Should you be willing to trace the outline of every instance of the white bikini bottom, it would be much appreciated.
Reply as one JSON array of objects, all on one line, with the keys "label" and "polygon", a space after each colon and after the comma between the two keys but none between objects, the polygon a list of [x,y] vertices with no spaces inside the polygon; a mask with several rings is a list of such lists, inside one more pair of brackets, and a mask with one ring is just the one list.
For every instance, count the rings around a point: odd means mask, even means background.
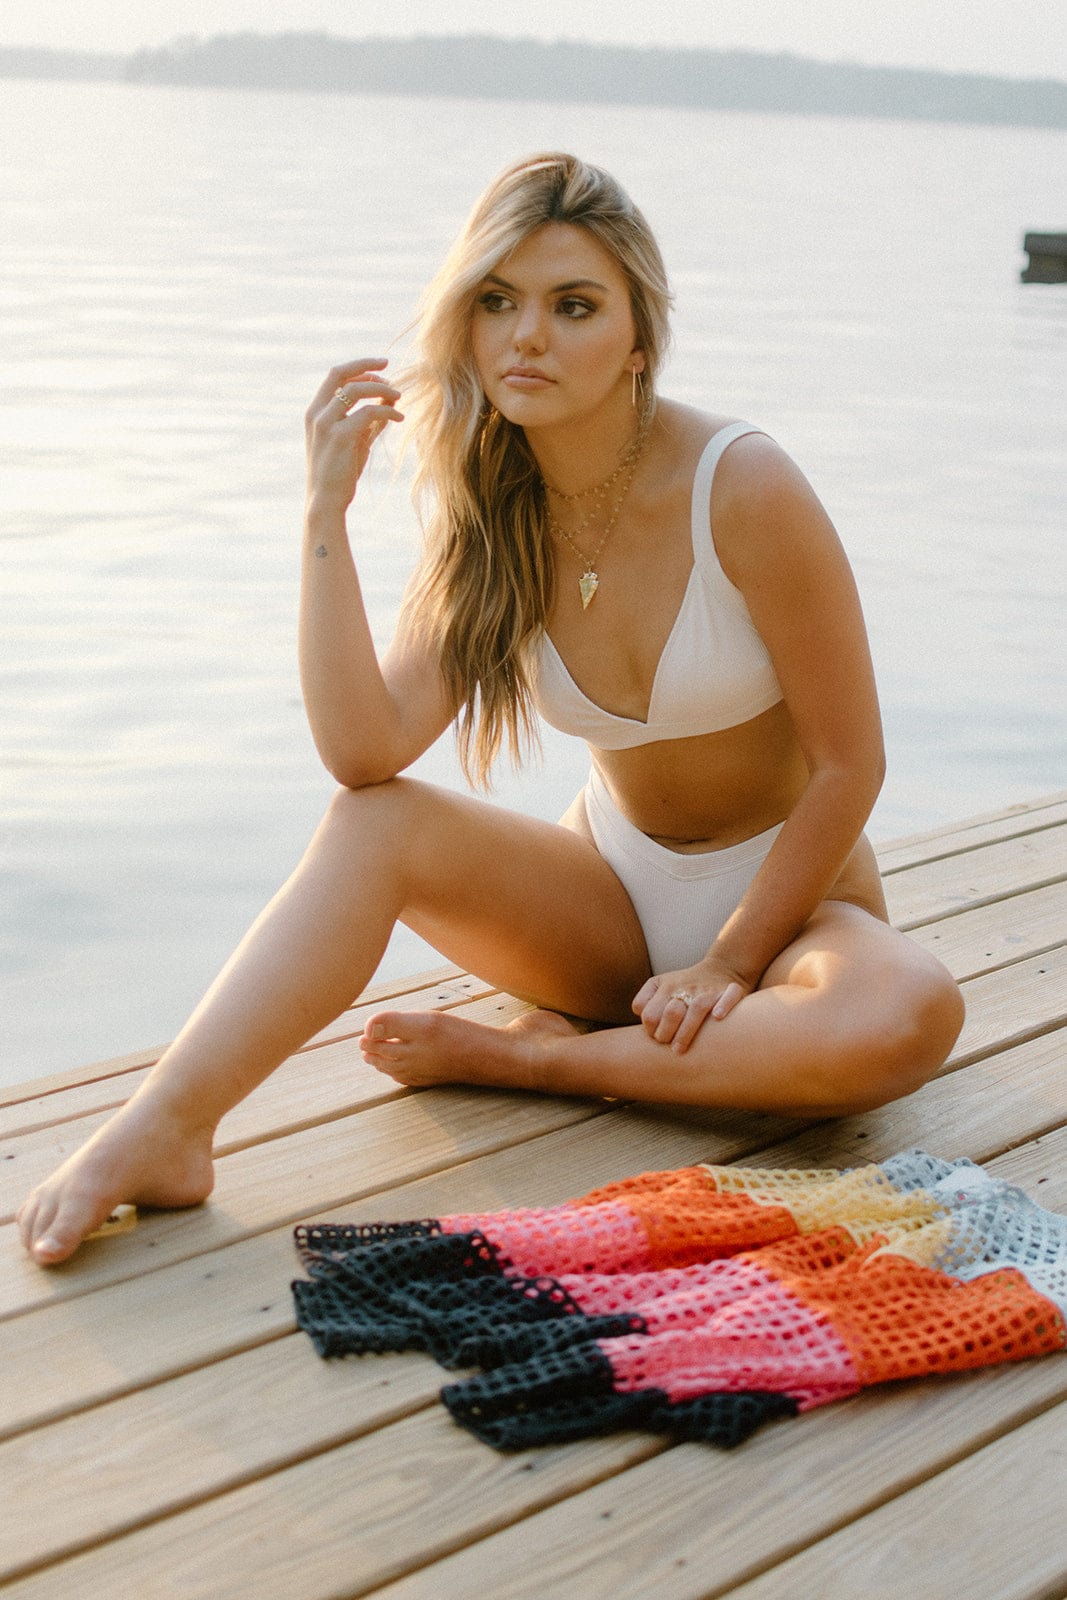
[{"label": "white bikini bottom", "polygon": [[645,936],[653,974],[687,968],[702,959],[739,903],[776,840],[782,824],[730,847],[700,854],[681,854],[662,846],[640,831],[618,810],[597,770],[593,768],[584,791],[586,814],[598,852],[608,862],[628,892]]}]

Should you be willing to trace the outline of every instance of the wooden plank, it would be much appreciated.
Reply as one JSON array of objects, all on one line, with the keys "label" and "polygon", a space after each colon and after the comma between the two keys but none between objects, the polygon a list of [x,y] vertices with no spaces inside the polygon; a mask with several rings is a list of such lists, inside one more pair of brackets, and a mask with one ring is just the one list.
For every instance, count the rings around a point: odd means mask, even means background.
[{"label": "wooden plank", "polygon": [[166,1043],[62,1072],[9,1085],[0,1086],[0,1106],[16,1105],[28,1100],[35,1100],[102,1079],[116,1079],[128,1073],[141,1072],[142,1076],[154,1063],[166,1047]]},{"label": "wooden plank", "polygon": [[[313,1355],[305,1338],[295,1336],[0,1445],[0,1580],[181,1509],[349,1441],[342,1463],[324,1462],[325,1473],[359,1483],[360,1556],[352,1552],[349,1582],[362,1581],[361,1562],[374,1582],[406,1567],[408,1549],[424,1550],[431,1526],[453,1543],[529,1505],[530,1489],[542,1503],[663,1448],[655,1439],[631,1435],[581,1448],[528,1451],[502,1462],[437,1408],[410,1417],[405,1414],[434,1403],[443,1375],[426,1357],[323,1362]],[[29,1501],[43,1508],[33,1519],[19,1514]],[[235,1581],[248,1582],[243,1560]],[[398,1477],[406,1492],[396,1495]]]},{"label": "wooden plank", "polygon": [[450,1009],[466,1001],[484,997],[495,992],[492,987],[477,976],[452,969],[436,969],[431,973],[413,975],[394,991],[383,985],[372,986],[347,1010],[311,1038],[303,1048],[310,1049],[333,1040],[353,1037],[362,1032],[366,1019],[386,1005],[392,1009]]},{"label": "wooden plank", "polygon": [[890,857],[894,851],[987,827],[1003,830],[999,836],[1007,836],[1017,831],[1025,831],[1031,817],[1039,817],[1042,812],[1057,809],[1067,803],[1067,790],[1061,790],[1026,801],[1017,802],[1005,807],[942,824],[935,828],[894,837],[874,843],[880,861],[883,856]]},{"label": "wooden plank", "polygon": [[946,1071],[1060,1026],[1067,1020],[1067,945],[1007,968],[967,981],[961,986],[967,1009],[963,1030],[946,1064]]},{"label": "wooden plank", "polygon": [[[317,1058],[293,1057],[275,1075],[292,1080],[301,1092],[302,1117],[291,1116],[280,1131],[291,1133],[392,1101],[409,1092],[365,1065],[356,1052],[356,1061],[335,1058],[324,1073]],[[103,1111],[0,1141],[0,1223],[9,1222],[30,1190],[83,1145],[88,1138],[111,1118],[112,1111]],[[214,1154],[217,1159],[270,1137],[272,1124],[269,1106],[253,1106],[251,1097],[220,1123]]]},{"label": "wooden plank", "polygon": [[[753,1571],[788,1555],[974,1450],[1067,1396],[1067,1355],[1058,1356],[934,1382],[888,1386],[807,1416],[770,1427],[726,1459],[698,1446],[682,1446],[567,1503],[500,1532],[491,1538],[380,1592],[380,1600],[459,1600],[475,1591],[477,1574],[491,1571],[498,1600],[579,1595],[585,1600],[641,1600],[652,1593],[665,1600],[695,1600],[729,1591]],[[1045,1162],[1060,1204],[1067,1200],[1067,1172]],[[801,1583],[772,1592],[785,1598],[828,1591]],[[869,1592],[861,1585],[840,1589],[842,1599]],[[1018,1169],[1005,1157],[1004,1176],[1014,1178]]]},{"label": "wooden plank", "polygon": [[979,976],[1062,945],[1067,939],[1067,883],[1059,883],[1012,897],[1009,903],[997,902],[914,928],[908,936],[939,958],[958,980]]},{"label": "wooden plank", "polygon": [[[311,1358],[306,1339],[291,1336],[0,1444],[0,1580],[161,1515],[375,1429],[433,1401],[442,1380],[430,1358],[389,1356],[374,1362],[326,1362]],[[24,1515],[27,1504],[38,1508],[32,1518]]]},{"label": "wooden plank", "polygon": [[[100,1331],[112,1328],[112,1333],[117,1334],[118,1350],[122,1350],[124,1334],[128,1331],[132,1334],[138,1325],[139,1315],[150,1307],[153,1297],[164,1311],[163,1317],[157,1317],[158,1327],[148,1326],[142,1332],[150,1344],[155,1341],[158,1331],[163,1331],[171,1320],[170,1307],[188,1306],[191,1311],[197,1309],[197,1299],[189,1290],[196,1287],[189,1282],[171,1289],[170,1293],[162,1293],[163,1287],[159,1280],[166,1275],[158,1274],[135,1285],[125,1286],[126,1291],[139,1290],[142,1294],[142,1305],[130,1307],[133,1316],[125,1331],[121,1326],[112,1326],[112,1320],[104,1314],[97,1330],[93,1325],[77,1328],[77,1337],[67,1353],[70,1362],[78,1363],[78,1345],[84,1353],[87,1341],[91,1349],[95,1349]],[[527,1194],[502,1198],[497,1194],[488,1194],[482,1203],[527,1203],[536,1200],[550,1200],[553,1195],[545,1194],[544,1183],[545,1160],[538,1160],[533,1165],[533,1172],[526,1180]],[[64,1363],[56,1362],[56,1351],[40,1339],[30,1336],[30,1345],[34,1354],[34,1369],[43,1374],[51,1373]],[[602,1123],[570,1131],[565,1137],[574,1142],[581,1138],[586,1145],[590,1138],[602,1141],[609,1129]],[[454,1182],[457,1192],[456,1199],[460,1205],[470,1205],[472,1198],[470,1194],[470,1173],[445,1174]],[[277,1283],[288,1270],[288,1258],[278,1271],[265,1280],[262,1276],[262,1269],[253,1273],[253,1282],[250,1286],[254,1293],[262,1294],[262,1282]],[[415,1203],[411,1195],[406,1195],[392,1214],[427,1214],[426,1206]],[[222,1285],[234,1282],[234,1275],[222,1268],[221,1256],[228,1253],[220,1253],[214,1260],[214,1274],[222,1280]],[[358,1208],[358,1214],[365,1219],[376,1214],[383,1214],[380,1206],[374,1210],[373,1203],[368,1202]],[[646,1119],[630,1114],[624,1114],[630,1122],[637,1122],[640,1135],[640,1147],[646,1147],[646,1140],[640,1127],[640,1121]],[[31,1332],[25,1323],[12,1324],[11,1331],[21,1330],[22,1338],[22,1346],[26,1347],[26,1334]],[[612,1173],[591,1173],[589,1182],[596,1182],[608,1176],[616,1176],[620,1173],[617,1169]],[[694,1150],[683,1150],[674,1160],[685,1160],[697,1154]],[[78,1302],[74,1307],[70,1307],[76,1318],[86,1310],[85,1304]],[[211,1269],[205,1270],[205,1262],[196,1262],[195,1267],[202,1276],[210,1275]],[[173,1343],[177,1350],[184,1349],[184,1330],[179,1339]],[[570,1162],[557,1170],[560,1175],[573,1169],[574,1162]],[[890,1147],[897,1147],[900,1135],[894,1132]],[[14,1381],[13,1390],[18,1390],[18,1374],[8,1374]],[[203,1307],[203,1282],[200,1282],[200,1303]],[[112,1355],[104,1349],[104,1359],[108,1364]],[[443,1210],[443,1206],[431,1205],[429,1211]],[[189,1262],[183,1272],[190,1272],[195,1265]],[[664,1164],[669,1166],[673,1159],[666,1155]],[[582,1170],[589,1170],[589,1163],[581,1162]],[[17,1344],[13,1341],[12,1355],[16,1354]],[[623,1170],[638,1170],[632,1165],[628,1165]],[[291,1323],[291,1316],[284,1314],[286,1322]],[[869,1150],[866,1154],[878,1154],[877,1150]],[[6,1372],[6,1359],[0,1368]],[[550,1141],[539,1141],[542,1147]],[[286,1250],[290,1248],[286,1234]],[[209,1305],[214,1307],[214,1299],[210,1299]],[[190,1354],[189,1350],[183,1350],[187,1358]],[[91,1338],[86,1341],[86,1334],[91,1334]],[[195,1320],[201,1320],[198,1312]],[[263,1242],[254,1242],[258,1247]],[[558,1194],[557,1198],[563,1198],[563,1194]],[[155,1285],[155,1296],[151,1295]],[[271,1307],[261,1307],[269,1311]],[[242,1331],[245,1338],[249,1335]],[[190,1317],[190,1322],[195,1318]]]},{"label": "wooden plank", "polygon": [[1008,1181],[1021,1187],[1044,1207],[1057,1211],[1067,1211],[1067,1127],[1059,1126],[988,1162],[989,1170]]},{"label": "wooden plank", "polygon": [[737,1600],[792,1600],[799,1595],[819,1595],[821,1600],[900,1600],[942,1600],[946,1594],[965,1593],[969,1600],[1045,1600],[1067,1593],[1067,1542],[1063,1534],[1067,1405],[1061,1404],[926,1482],[733,1593]]},{"label": "wooden plank", "polygon": [[[113,1600],[177,1600],[196,1593],[217,1600],[246,1600],[251,1592],[266,1599],[357,1595],[406,1568],[410,1546],[432,1554],[435,1531],[464,1527],[473,1535],[509,1510],[576,1492],[597,1475],[657,1450],[657,1441],[632,1435],[499,1458],[456,1428],[438,1411],[298,1465],[264,1481],[255,1482],[176,1517],[10,1585],[10,1594],[56,1599],[104,1592]],[[448,1435],[448,1466],[441,1471],[441,1435]],[[408,1470],[401,1478],[391,1446],[399,1450]]]},{"label": "wooden plank", "polygon": [[[322,1573],[318,1566],[323,1526],[336,1532],[327,1554],[335,1562],[334,1579],[337,1575],[337,1563],[345,1563],[345,1581],[352,1581],[352,1564],[364,1560],[362,1537],[353,1538],[349,1530],[343,1537],[335,1531],[349,1526],[342,1513],[345,1506],[351,1507],[352,1482],[366,1482],[362,1475],[355,1477],[350,1459],[338,1464],[339,1454],[317,1457],[294,1471],[301,1475],[295,1480],[288,1471],[278,1480],[255,1484],[176,1519],[181,1529],[180,1542],[174,1544],[174,1528],[164,1524],[164,1546],[150,1543],[147,1549],[137,1541],[157,1536],[159,1529],[148,1529],[117,1546],[89,1554],[59,1571],[51,1570],[48,1576],[54,1587],[21,1592],[56,1595],[76,1592],[61,1586],[72,1576],[75,1585],[106,1586],[111,1594],[145,1595],[189,1593],[181,1584],[189,1582],[189,1559],[201,1573],[210,1570],[206,1563],[224,1560],[224,1551],[238,1546],[244,1551],[254,1548],[257,1558],[267,1545],[262,1575],[241,1562],[240,1582],[256,1581],[257,1593],[293,1596],[341,1592],[321,1586]],[[894,1432],[893,1417],[879,1416],[875,1425],[860,1438],[855,1431],[860,1401],[835,1409],[838,1416],[847,1417],[845,1438],[856,1448],[851,1471],[845,1469],[845,1481],[871,1487],[870,1463],[873,1455],[880,1455],[899,1469],[903,1446],[918,1436],[935,1441],[942,1451],[951,1432],[940,1412],[919,1429],[913,1412]],[[956,1426],[973,1426],[973,1418],[980,1416],[986,1429],[1003,1416],[998,1408],[1007,1396],[1007,1380],[1016,1381],[1015,1374],[1046,1374],[1063,1365],[1057,1360],[979,1376],[991,1378],[997,1387],[984,1394],[980,1403],[965,1394]],[[724,1497],[731,1486],[737,1491],[738,1457],[731,1457],[722,1483],[714,1474],[714,1462],[721,1459],[700,1450],[699,1476],[695,1487],[705,1506],[710,1493],[717,1507],[713,1538],[716,1552],[723,1546],[723,1527],[720,1518]],[[392,1482],[431,1482],[430,1506],[439,1500],[438,1485],[454,1483],[456,1476],[451,1456],[435,1471],[420,1449],[413,1460],[398,1461],[395,1451],[388,1447],[384,1459],[391,1462]],[[766,1527],[781,1530],[781,1507],[794,1501],[776,1470],[777,1452],[768,1464],[766,1456],[753,1467],[755,1482],[763,1485]],[[753,1526],[760,1527],[759,1508],[750,1492],[741,1492],[734,1525],[741,1533],[741,1553],[747,1561],[751,1553]],[[459,1530],[420,1519],[418,1560],[428,1559],[426,1540],[432,1538],[429,1555],[451,1539],[470,1536],[467,1523]],[[310,1548],[302,1551],[294,1546],[293,1506],[319,1507]],[[806,1503],[811,1497],[812,1460],[805,1435],[804,1448],[795,1464],[804,1492],[797,1491],[795,1498]],[[544,1542],[538,1530],[523,1526],[519,1562],[520,1572],[530,1573],[529,1550],[532,1536],[539,1551],[552,1548],[555,1541]],[[445,1571],[433,1568],[433,1586],[422,1592],[435,1595],[471,1593],[460,1584],[455,1590],[444,1587]],[[681,1532],[690,1535],[695,1527],[708,1528],[708,1518],[698,1516],[699,1507],[691,1504],[682,1521]],[[477,1555],[484,1574],[486,1559],[492,1559],[495,1579],[501,1573],[501,1555],[494,1544]],[[599,1593],[591,1588],[545,1588],[545,1572],[538,1567],[541,1594]],[[924,1395],[942,1397],[957,1386],[957,1379],[942,1385],[917,1385]],[[823,1467],[841,1479],[841,1452],[835,1445]],[[1039,1402],[1029,1388],[1014,1400],[1027,1413]],[[657,1489],[656,1517],[661,1521],[665,1510],[657,1491],[664,1481],[657,1461],[654,1478]],[[167,1577],[157,1580],[165,1585],[158,1589],[136,1586],[156,1581],[155,1568],[160,1563],[167,1565]],[[510,1521],[515,1508],[509,1500],[502,1511],[499,1505],[491,1507],[497,1520]],[[824,1413],[818,1418],[804,1419],[802,1424],[783,1424],[784,1429],[796,1428],[799,1434],[830,1413]],[[611,1550],[617,1550],[620,1528],[618,1517],[611,1516]],[[673,1538],[669,1544],[671,1568],[679,1568],[679,1544]],[[1051,1151],[1053,1177],[1067,1170],[1058,1159],[1060,1152]],[[649,1541],[646,1528],[637,1543],[642,1550],[656,1549]],[[652,1592],[675,1593],[672,1588],[638,1589],[627,1591],[636,1594]],[[665,1502],[669,1508],[676,1505],[677,1489],[673,1484]],[[599,1548],[595,1565],[599,1571],[609,1551]],[[540,1501],[536,1494],[524,1504],[535,1513]],[[208,1590],[214,1594],[241,1593],[224,1587]],[[212,1530],[221,1530],[221,1543],[211,1544]],[[280,1587],[272,1588],[272,1573],[281,1573]],[[619,1484],[614,1480],[606,1492],[616,1496]],[[690,1573],[694,1572],[694,1560],[682,1556]],[[560,1510],[568,1521],[573,1514],[570,1505]],[[747,1463],[749,1453],[760,1441],[754,1441],[743,1453]],[[590,1542],[583,1536],[581,1546],[588,1555]],[[483,1519],[490,1516],[490,1504],[484,1503]],[[543,1459],[539,1451],[530,1471]],[[133,1565],[127,1571],[122,1565],[132,1559]],[[705,1568],[700,1566],[701,1582],[706,1578]],[[502,1595],[513,1591],[502,1587],[497,1591]],[[410,1540],[405,1548],[409,1555],[413,1547]],[[92,1587],[83,1587],[80,1592],[94,1592]],[[673,1461],[680,1452],[672,1452],[669,1459]],[[1040,1400],[1048,1399],[1042,1387]],[[1060,1179],[1061,1192],[1067,1180]]]},{"label": "wooden plank", "polygon": [[948,915],[1063,880],[1067,873],[1067,827],[1056,827],[1001,842],[984,845],[963,854],[927,862],[888,876],[883,882],[892,923],[906,930]]},{"label": "wooden plank", "polygon": [[911,865],[972,849],[981,844],[1016,837],[1067,822],[1067,796],[1049,796],[1034,806],[1014,808],[987,816],[945,826],[939,829],[876,845],[879,866],[885,876]]}]

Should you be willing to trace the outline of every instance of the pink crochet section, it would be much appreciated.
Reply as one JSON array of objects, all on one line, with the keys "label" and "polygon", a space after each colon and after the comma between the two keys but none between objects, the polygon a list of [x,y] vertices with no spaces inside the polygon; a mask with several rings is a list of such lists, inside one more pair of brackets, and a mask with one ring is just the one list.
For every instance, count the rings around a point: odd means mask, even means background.
[{"label": "pink crochet section", "polygon": [[751,1293],[721,1308],[702,1326],[645,1337],[638,1335],[599,1341],[599,1348],[611,1363],[616,1390],[628,1393],[658,1387],[674,1403],[714,1391],[774,1390],[792,1395],[803,1410],[856,1393],[862,1384],[848,1349],[827,1318],[814,1313],[785,1286],[769,1279],[753,1284]]},{"label": "pink crochet section", "polygon": [[646,1228],[630,1207],[620,1202],[585,1208],[569,1207],[518,1210],[507,1213],[451,1216],[440,1220],[445,1233],[484,1232],[498,1249],[504,1270],[531,1277],[594,1272],[641,1273],[651,1266]]}]

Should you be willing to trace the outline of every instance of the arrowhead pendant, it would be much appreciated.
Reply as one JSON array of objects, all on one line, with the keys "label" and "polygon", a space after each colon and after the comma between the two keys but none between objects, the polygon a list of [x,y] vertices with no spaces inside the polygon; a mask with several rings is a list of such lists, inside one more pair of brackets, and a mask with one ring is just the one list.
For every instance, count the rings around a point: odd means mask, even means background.
[{"label": "arrowhead pendant", "polygon": [[581,597],[583,610],[587,609],[593,598],[599,586],[599,578],[595,571],[588,569],[578,581],[578,585]]}]

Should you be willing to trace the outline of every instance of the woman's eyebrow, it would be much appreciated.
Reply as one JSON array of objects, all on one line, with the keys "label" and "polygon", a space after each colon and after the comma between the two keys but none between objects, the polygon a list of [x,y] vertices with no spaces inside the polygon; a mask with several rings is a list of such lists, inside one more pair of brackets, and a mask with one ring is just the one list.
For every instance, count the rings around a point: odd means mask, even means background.
[{"label": "woman's eyebrow", "polygon": [[[582,288],[592,288],[607,293],[607,286],[597,280],[589,279],[578,279],[568,281],[554,286],[549,292],[555,294],[567,292]],[[517,292],[516,287],[495,273],[488,273],[483,281],[487,283],[492,283],[511,292]]]}]

